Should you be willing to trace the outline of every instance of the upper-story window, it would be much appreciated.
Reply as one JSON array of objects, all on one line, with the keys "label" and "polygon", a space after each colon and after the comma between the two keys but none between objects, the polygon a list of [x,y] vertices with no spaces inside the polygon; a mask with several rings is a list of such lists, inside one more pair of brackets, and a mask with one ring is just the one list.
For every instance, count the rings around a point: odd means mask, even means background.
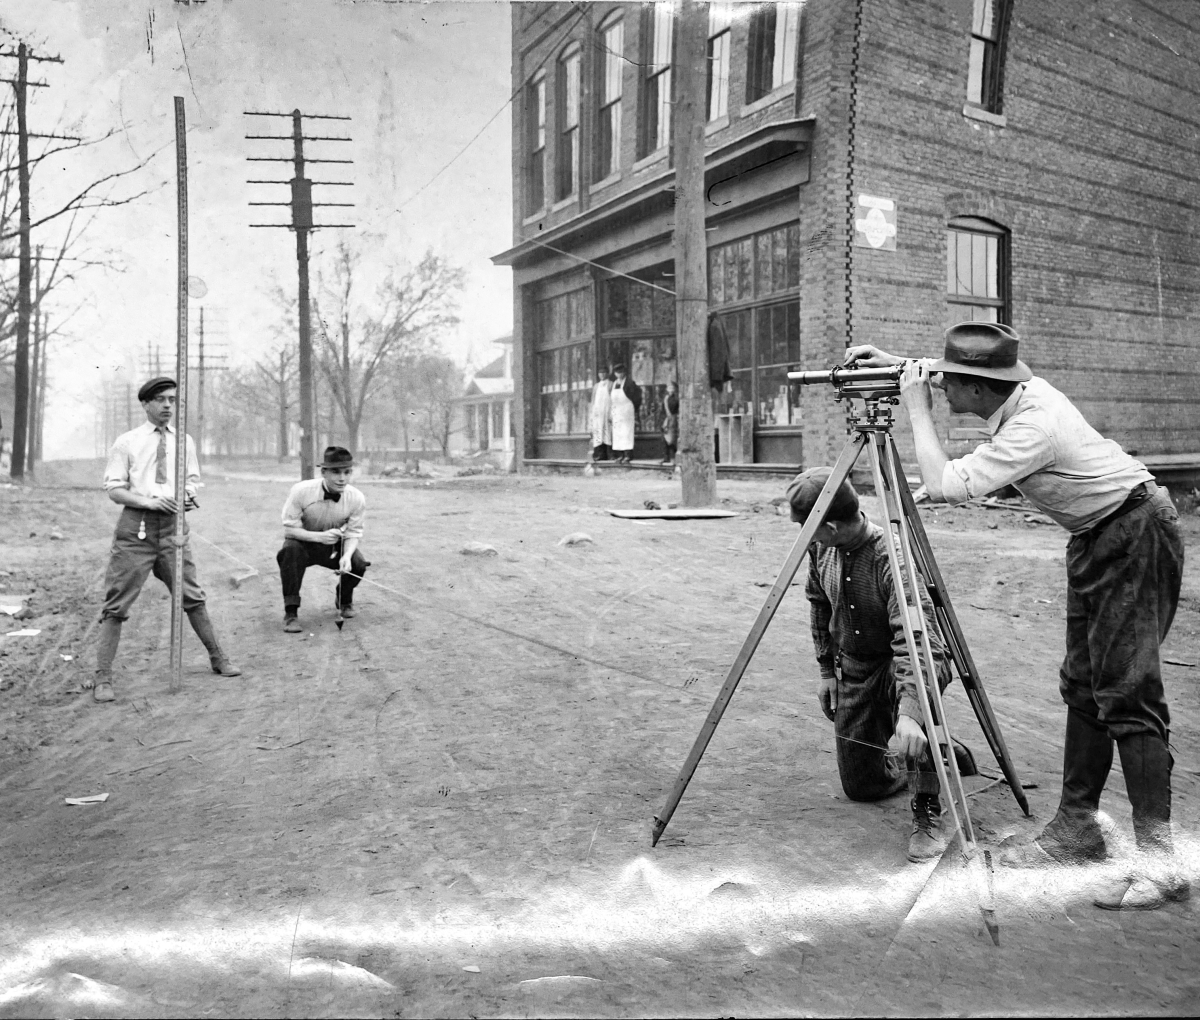
[{"label": "upper-story window", "polygon": [[797,56],[797,42],[802,2],[760,3],[751,16],[748,48],[746,102],[752,103],[795,79]]},{"label": "upper-story window", "polygon": [[967,102],[993,113],[1001,114],[1004,53],[1009,10],[1011,0],[973,0],[973,10],[968,72]]},{"label": "upper-story window", "polygon": [[596,179],[601,180],[618,171],[620,164],[622,85],[624,65],[624,22],[618,17],[602,25],[599,32],[599,58],[596,62],[599,80],[597,86],[598,105],[596,159]]},{"label": "upper-story window", "polygon": [[642,94],[642,114],[639,141],[639,156],[645,156],[668,145],[671,137],[671,64],[673,53],[673,11],[669,3],[651,3],[643,7],[643,65],[645,72]]},{"label": "upper-story window", "polygon": [[1004,229],[986,220],[970,217],[961,217],[950,221],[947,232],[947,325],[967,321],[1008,322],[1009,273],[1008,269],[1007,234]]},{"label": "upper-story window", "polygon": [[559,143],[556,162],[558,171],[557,199],[564,199],[576,193],[579,181],[580,65],[580,51],[577,45],[570,49],[560,58],[557,84],[558,106]]},{"label": "upper-story window", "polygon": [[545,181],[544,177],[546,130],[546,84],[544,72],[540,72],[526,87],[526,126],[527,142],[526,189],[526,208],[529,213],[535,212],[545,205]]},{"label": "upper-story window", "polygon": [[728,94],[730,63],[731,7],[729,3],[712,2],[709,6],[709,19],[707,53],[708,64],[707,85],[707,119],[712,122],[728,114]]}]

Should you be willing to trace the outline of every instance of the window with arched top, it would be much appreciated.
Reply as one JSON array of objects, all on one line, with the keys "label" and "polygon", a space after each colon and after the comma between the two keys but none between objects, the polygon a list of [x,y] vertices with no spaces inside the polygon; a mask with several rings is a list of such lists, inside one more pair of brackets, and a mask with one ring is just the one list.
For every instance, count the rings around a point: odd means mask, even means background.
[{"label": "window with arched top", "polygon": [[1004,228],[988,220],[974,217],[960,217],[950,220],[947,229],[947,325],[965,321],[981,321],[1010,323],[1009,232]]},{"label": "window with arched top", "polygon": [[602,23],[598,31],[596,68],[597,72],[596,94],[597,100],[596,136],[596,159],[595,180],[602,180],[619,171],[620,163],[624,59],[624,20],[618,12]]}]

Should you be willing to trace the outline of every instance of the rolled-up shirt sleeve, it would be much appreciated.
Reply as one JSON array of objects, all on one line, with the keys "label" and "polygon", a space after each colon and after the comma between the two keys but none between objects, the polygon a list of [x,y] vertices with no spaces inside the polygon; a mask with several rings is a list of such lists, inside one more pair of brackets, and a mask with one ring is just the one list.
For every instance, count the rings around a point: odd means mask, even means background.
[{"label": "rolled-up shirt sleeve", "polygon": [[1032,424],[1014,422],[1005,426],[990,439],[966,456],[946,462],[941,480],[943,497],[949,503],[958,503],[999,490],[1053,464],[1055,458],[1051,439],[1041,428]]},{"label": "rolled-up shirt sleeve", "polygon": [[106,492],[121,488],[131,488],[130,471],[130,458],[128,449],[122,441],[118,440],[111,449],[106,466],[103,485]]},{"label": "rolled-up shirt sleeve", "polygon": [[352,509],[344,527],[344,534],[346,538],[361,539],[363,535],[363,528],[365,516],[365,500],[359,499]]},{"label": "rolled-up shirt sleeve", "polygon": [[303,528],[302,514],[303,510],[298,493],[294,489],[285,501],[281,515],[283,528]]}]

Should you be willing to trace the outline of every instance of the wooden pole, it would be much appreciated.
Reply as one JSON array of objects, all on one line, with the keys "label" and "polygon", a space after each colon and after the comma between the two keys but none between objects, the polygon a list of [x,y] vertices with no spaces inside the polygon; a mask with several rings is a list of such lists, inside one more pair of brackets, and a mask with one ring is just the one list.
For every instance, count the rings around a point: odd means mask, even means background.
[{"label": "wooden pole", "polygon": [[40,279],[41,245],[36,248],[33,295],[34,299],[31,303],[32,329],[32,353],[29,380],[29,412],[28,416],[26,470],[29,475],[34,475],[36,470],[39,411],[40,377],[44,341],[41,328],[42,318],[40,307],[41,290]]},{"label": "wooden pole", "polygon": [[187,422],[188,366],[188,222],[186,136],[184,98],[176,96],[174,102],[176,139],[178,216],[177,338],[176,372],[177,404],[175,427],[175,477],[174,496],[178,508],[175,518],[174,580],[172,594],[170,661],[170,686],[173,691],[181,690],[182,684],[183,596],[186,529]]},{"label": "wooden pole", "polygon": [[31,265],[30,240],[30,190],[26,101],[29,52],[25,42],[18,45],[18,73],[15,86],[18,139],[19,245],[16,345],[14,367],[14,391],[13,435],[10,459],[10,474],[13,481],[22,482],[25,473],[30,401],[29,352]]},{"label": "wooden pole", "polygon": [[300,447],[302,479],[315,478],[318,442],[317,436],[316,389],[314,381],[310,320],[310,301],[308,235],[312,225],[311,184],[305,176],[301,112],[297,109],[292,112],[293,126],[293,163],[294,169],[292,211],[296,240],[298,275],[298,321],[299,339],[298,360],[301,434]]},{"label": "wooden pole", "polygon": [[683,0],[679,10],[674,71],[673,135],[676,179],[675,228],[675,263],[677,346],[680,382],[679,457],[682,475],[682,505],[690,507],[710,506],[716,499],[716,471],[713,448],[713,426],[707,345],[707,288],[704,195],[704,133],[707,110],[707,41],[709,4]]}]

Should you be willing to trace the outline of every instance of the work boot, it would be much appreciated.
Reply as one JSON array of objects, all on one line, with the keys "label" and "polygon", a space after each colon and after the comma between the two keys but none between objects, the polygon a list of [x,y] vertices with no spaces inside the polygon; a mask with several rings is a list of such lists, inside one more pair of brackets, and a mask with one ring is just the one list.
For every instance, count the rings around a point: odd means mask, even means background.
[{"label": "work boot", "polygon": [[122,620],[111,617],[105,617],[100,624],[97,648],[96,667],[93,683],[93,699],[97,702],[110,702],[115,700],[112,678],[112,666],[121,636]]},{"label": "work boot", "polygon": [[344,619],[349,619],[354,617],[357,615],[357,611],[352,604],[345,604],[341,606],[341,613]]},{"label": "work boot", "polygon": [[912,833],[909,841],[907,858],[910,862],[921,863],[939,857],[945,851],[947,844],[941,821],[942,811],[938,795],[918,793],[911,802],[913,817]]},{"label": "work boot", "polygon": [[1166,742],[1156,733],[1138,733],[1120,738],[1117,743],[1131,807],[1137,848],[1136,858],[1125,874],[1115,880],[1094,899],[1095,904],[1105,909],[1157,909],[1169,901],[1182,901],[1190,897],[1190,883],[1180,870],[1174,851],[1170,824],[1171,804],[1170,775],[1174,762]]},{"label": "work boot", "polygon": [[299,633],[303,630],[299,623],[297,611],[293,608],[286,608],[283,623],[283,628],[286,633]]},{"label": "work boot", "polygon": [[230,661],[223,651],[215,635],[205,605],[199,605],[186,613],[193,629],[208,651],[213,672],[225,676],[237,676],[242,674],[241,670]]},{"label": "work boot", "polygon": [[1108,856],[1104,835],[1096,816],[1101,795],[1111,768],[1113,756],[1112,740],[1105,727],[1077,710],[1068,708],[1064,745],[1063,788],[1057,813],[1032,842],[1003,848],[1000,859],[1005,866],[1021,868],[1084,864],[1102,861]]}]

